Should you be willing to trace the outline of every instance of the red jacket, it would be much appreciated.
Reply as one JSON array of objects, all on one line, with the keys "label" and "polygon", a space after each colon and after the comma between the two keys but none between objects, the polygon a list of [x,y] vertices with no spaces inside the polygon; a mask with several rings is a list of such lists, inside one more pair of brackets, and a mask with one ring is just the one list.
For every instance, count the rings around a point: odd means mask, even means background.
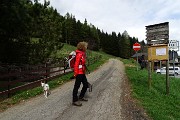
[{"label": "red jacket", "polygon": [[85,65],[86,61],[86,55],[84,51],[76,50],[76,60],[74,66],[74,76],[77,76],[79,74],[85,74],[85,69],[86,69]]}]

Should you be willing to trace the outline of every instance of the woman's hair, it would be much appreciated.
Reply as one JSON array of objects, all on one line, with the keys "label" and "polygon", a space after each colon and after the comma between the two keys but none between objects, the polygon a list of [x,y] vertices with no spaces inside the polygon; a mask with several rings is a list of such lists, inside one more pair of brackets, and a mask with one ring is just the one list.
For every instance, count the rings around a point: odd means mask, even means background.
[{"label": "woman's hair", "polygon": [[82,51],[86,51],[87,49],[88,43],[86,42],[79,42],[77,45],[77,49]]}]

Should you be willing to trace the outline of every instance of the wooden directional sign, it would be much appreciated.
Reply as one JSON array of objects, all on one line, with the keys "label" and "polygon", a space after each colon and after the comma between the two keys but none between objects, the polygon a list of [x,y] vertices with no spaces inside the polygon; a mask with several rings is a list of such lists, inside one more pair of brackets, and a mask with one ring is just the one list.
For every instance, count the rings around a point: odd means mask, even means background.
[{"label": "wooden directional sign", "polygon": [[148,45],[159,44],[168,44],[169,40],[169,22],[163,22],[165,23],[161,23],[152,25],[146,26],[146,37],[147,43]]},{"label": "wooden directional sign", "polygon": [[136,42],[137,43],[133,44],[133,48],[135,51],[139,51],[141,48],[140,44]]}]

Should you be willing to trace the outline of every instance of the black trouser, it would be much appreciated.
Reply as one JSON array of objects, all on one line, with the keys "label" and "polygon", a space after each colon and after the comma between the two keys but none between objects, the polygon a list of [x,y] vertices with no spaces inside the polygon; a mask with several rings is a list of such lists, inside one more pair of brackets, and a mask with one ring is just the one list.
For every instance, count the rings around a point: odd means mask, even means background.
[{"label": "black trouser", "polygon": [[74,102],[78,101],[78,97],[77,93],[78,95],[78,90],[81,84],[82,81],[83,87],[79,96],[79,98],[83,98],[87,90],[88,86],[87,78],[86,78],[85,74],[79,74],[76,76],[76,80],[74,85],[73,94],[73,102]]}]

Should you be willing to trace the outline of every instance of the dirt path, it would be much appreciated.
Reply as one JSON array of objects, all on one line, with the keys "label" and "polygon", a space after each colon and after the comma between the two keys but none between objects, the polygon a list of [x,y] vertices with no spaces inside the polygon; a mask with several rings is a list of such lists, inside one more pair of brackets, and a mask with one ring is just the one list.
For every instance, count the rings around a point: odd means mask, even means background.
[{"label": "dirt path", "polygon": [[122,99],[122,87],[121,87],[125,78],[124,67],[123,63],[118,60],[114,59],[110,59],[109,61],[94,72],[88,75],[87,76],[89,82],[93,84],[93,91],[86,94],[89,100],[88,102],[83,102],[83,106],[80,107],[72,106],[72,91],[74,83],[74,80],[63,85],[56,89],[51,91],[51,95],[47,99],[42,95],[38,96],[11,108],[0,114],[0,120],[122,120],[127,120],[122,113],[124,113],[122,109]]}]

